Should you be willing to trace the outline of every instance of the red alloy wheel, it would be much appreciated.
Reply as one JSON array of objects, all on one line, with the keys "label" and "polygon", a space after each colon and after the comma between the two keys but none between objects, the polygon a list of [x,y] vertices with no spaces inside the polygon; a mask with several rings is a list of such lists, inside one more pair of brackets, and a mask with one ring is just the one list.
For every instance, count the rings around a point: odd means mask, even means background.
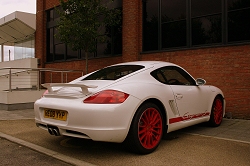
[{"label": "red alloy wheel", "polygon": [[152,149],[156,147],[159,143],[161,139],[163,130],[163,125],[162,118],[159,112],[154,108],[147,108],[140,117],[138,125],[138,135],[141,145],[146,149]]},{"label": "red alloy wheel", "polygon": [[214,103],[213,107],[213,111],[214,121],[218,126],[222,121],[223,115],[223,104],[221,100],[222,99],[217,98]]}]

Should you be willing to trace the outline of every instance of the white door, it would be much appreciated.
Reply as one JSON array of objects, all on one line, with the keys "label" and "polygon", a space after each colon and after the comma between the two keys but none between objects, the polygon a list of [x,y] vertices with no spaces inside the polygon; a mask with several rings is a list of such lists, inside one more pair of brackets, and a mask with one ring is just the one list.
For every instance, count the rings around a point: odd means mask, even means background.
[{"label": "white door", "polygon": [[181,85],[170,85],[171,88],[175,97],[176,105],[181,117],[183,117],[184,120],[198,118],[200,117],[209,115],[210,110],[209,112],[207,109],[208,108],[206,100],[207,96],[206,90],[199,86]]},{"label": "white door", "polygon": [[175,98],[176,105],[180,116],[182,120],[186,120],[193,119],[205,116],[208,116],[210,111],[206,109],[208,108],[207,103],[207,101],[206,101],[208,93],[206,93],[206,88],[199,86],[196,85],[196,82],[186,71],[179,67],[175,66],[168,66],[160,69],[156,71],[154,76],[161,82],[170,86],[173,92],[173,94]]}]

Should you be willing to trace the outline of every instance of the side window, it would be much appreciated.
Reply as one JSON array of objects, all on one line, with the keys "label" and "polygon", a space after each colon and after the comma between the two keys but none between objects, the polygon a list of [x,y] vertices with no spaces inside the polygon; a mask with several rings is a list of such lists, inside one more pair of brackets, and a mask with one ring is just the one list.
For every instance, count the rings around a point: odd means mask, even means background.
[{"label": "side window", "polygon": [[196,85],[195,81],[193,79],[190,75],[180,68],[175,66],[168,66],[170,67],[165,67],[157,70],[151,73],[152,76],[160,82],[171,85]]}]

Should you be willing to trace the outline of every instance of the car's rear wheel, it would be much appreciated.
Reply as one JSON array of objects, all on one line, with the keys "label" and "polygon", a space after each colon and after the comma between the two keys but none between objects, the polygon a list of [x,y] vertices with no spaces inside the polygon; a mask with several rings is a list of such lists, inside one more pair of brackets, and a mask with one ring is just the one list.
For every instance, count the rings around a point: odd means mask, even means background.
[{"label": "car's rear wheel", "polygon": [[153,152],[158,146],[162,138],[163,132],[163,118],[159,108],[154,104],[152,103],[145,103],[138,109],[135,115],[131,124],[130,130],[127,138],[127,142],[130,149],[137,153],[143,154],[147,154]]},{"label": "car's rear wheel", "polygon": [[221,97],[218,96],[214,99],[213,103],[209,122],[210,125],[215,127],[219,126],[222,122],[223,116],[223,101]]}]

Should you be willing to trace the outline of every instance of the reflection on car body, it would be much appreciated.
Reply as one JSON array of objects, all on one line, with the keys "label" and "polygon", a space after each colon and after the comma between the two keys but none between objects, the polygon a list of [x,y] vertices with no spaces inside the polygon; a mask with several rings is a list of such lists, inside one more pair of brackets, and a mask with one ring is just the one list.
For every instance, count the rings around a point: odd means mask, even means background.
[{"label": "reflection on car body", "polygon": [[[145,154],[153,152],[158,146],[164,134],[189,126],[207,121],[211,126],[220,126],[225,112],[225,100],[222,91],[218,88],[213,86],[205,85],[205,80],[200,78],[196,80],[185,70],[179,66],[168,62],[150,61],[138,61],[118,64],[110,66],[104,68],[81,77],[68,83],[47,83],[42,85],[48,89],[41,99],[37,100],[34,107],[35,113],[35,119],[37,126],[50,132],[50,134],[68,136],[89,139],[96,141],[116,142],[120,143],[124,142],[128,144],[130,149],[138,153]],[[56,118],[50,115],[49,110],[53,110]]]}]

